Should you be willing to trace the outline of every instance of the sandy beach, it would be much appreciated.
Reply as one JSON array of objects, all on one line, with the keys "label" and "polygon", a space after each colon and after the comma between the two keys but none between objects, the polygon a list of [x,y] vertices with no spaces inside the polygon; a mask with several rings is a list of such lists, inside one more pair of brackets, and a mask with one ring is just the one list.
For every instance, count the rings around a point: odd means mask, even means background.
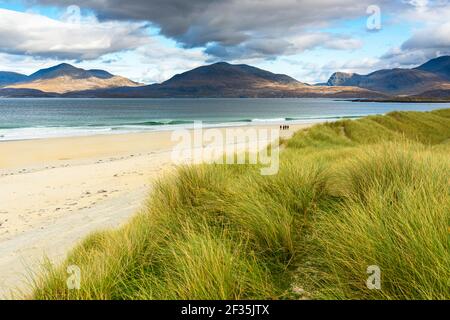
[{"label": "sandy beach", "polygon": [[[172,149],[176,142],[171,140],[172,131],[46,139],[4,142],[0,144],[0,298],[10,298],[11,294],[20,295],[20,290],[26,290],[30,276],[37,271],[44,257],[48,257],[52,262],[57,262],[64,257],[68,250],[92,231],[119,226],[137,211],[151,191],[152,182],[165,173],[177,167],[171,159]],[[308,124],[290,125],[290,130],[281,132],[281,137],[289,137],[294,131],[311,126]],[[255,127],[259,129],[278,128],[278,125],[269,126],[260,125]]]}]

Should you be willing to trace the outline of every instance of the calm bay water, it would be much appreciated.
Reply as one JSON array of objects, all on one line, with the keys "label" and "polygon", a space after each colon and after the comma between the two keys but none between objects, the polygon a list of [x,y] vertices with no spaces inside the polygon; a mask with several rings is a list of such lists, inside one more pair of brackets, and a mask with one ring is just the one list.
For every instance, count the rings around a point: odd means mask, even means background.
[{"label": "calm bay water", "polygon": [[354,118],[374,114],[381,114],[396,110],[406,110],[425,111],[442,108],[450,108],[450,104],[438,104],[374,103],[352,102],[328,99],[0,99],[0,141],[69,136],[147,131],[172,129],[178,127],[191,127],[194,121],[202,121],[206,126],[243,125],[251,123],[312,122],[331,121],[343,118]]}]

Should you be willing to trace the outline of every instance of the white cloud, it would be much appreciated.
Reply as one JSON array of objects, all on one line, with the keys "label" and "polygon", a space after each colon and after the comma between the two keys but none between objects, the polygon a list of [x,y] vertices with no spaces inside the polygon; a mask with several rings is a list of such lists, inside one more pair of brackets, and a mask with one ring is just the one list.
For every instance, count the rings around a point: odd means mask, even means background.
[{"label": "white cloud", "polygon": [[28,75],[34,72],[38,69],[43,68],[47,68],[55,65],[59,63],[59,60],[49,59],[37,59],[31,56],[15,55],[3,53],[0,53],[0,71],[5,71],[16,72]]},{"label": "white cloud", "polygon": [[202,65],[208,60],[208,56],[200,49],[184,49],[176,47],[170,47],[162,45],[159,41],[153,41],[152,42],[137,49],[135,53],[139,55],[139,63],[142,67],[141,72],[141,81],[147,83],[162,82],[177,74]]},{"label": "white cloud", "polygon": [[361,40],[337,34],[327,33],[313,33],[301,35],[291,40],[291,42],[293,45],[293,53],[310,49],[321,47],[321,48],[341,50],[351,50],[361,48],[363,44]]},{"label": "white cloud", "polygon": [[342,72],[363,74],[367,74],[381,67],[381,61],[376,58],[367,57],[362,59],[341,61],[337,60],[331,60],[325,63],[305,62],[301,61],[299,62],[286,59],[287,62],[296,67],[297,71],[295,75],[297,79],[310,83],[327,82],[330,77],[333,73],[338,71]]},{"label": "white cloud", "polygon": [[145,32],[143,23],[120,22],[99,22],[93,17],[73,21],[69,20],[61,21],[36,14],[0,9],[0,51],[7,53],[14,54],[31,55],[37,57],[80,60],[89,59],[95,59],[105,54],[129,49],[147,43],[148,37]]},{"label": "white cloud", "polygon": [[412,0],[407,2],[414,5],[400,16],[402,20],[420,25],[420,27],[414,30],[413,34],[398,47],[392,48],[381,57],[389,64],[396,66],[407,67],[416,66],[438,56],[450,54],[450,7],[448,1],[434,1]]}]

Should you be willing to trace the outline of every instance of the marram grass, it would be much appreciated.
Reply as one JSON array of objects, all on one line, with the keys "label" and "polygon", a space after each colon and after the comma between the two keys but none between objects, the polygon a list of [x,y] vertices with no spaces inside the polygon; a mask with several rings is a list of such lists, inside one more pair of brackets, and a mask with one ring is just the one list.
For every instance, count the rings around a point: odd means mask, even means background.
[{"label": "marram grass", "polygon": [[[174,175],[166,177],[157,183],[145,207],[125,226],[117,230],[94,233],[70,253],[63,264],[56,266],[48,265],[34,284],[32,297],[36,299],[442,299],[450,299],[450,109],[428,112],[395,112],[382,116],[372,116],[353,121],[348,120],[318,125],[298,133],[291,139],[283,142],[279,174],[272,176],[261,176],[257,167],[249,165],[200,165],[180,168]],[[369,290],[366,285],[367,269],[372,264],[381,269],[381,290]],[[81,270],[80,290],[69,290],[66,286],[68,265],[77,265]]]}]

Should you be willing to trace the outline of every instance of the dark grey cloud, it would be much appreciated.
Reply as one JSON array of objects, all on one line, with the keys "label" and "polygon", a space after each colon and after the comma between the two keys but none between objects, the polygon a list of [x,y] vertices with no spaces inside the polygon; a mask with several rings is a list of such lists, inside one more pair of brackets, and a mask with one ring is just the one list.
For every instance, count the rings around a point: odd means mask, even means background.
[{"label": "dark grey cloud", "polygon": [[202,11],[215,3],[220,3],[220,0],[198,0],[194,1],[178,0],[159,1],[133,0],[128,1],[118,0],[28,0],[27,3],[31,5],[37,4],[64,7],[68,7],[72,5],[76,5],[83,9],[91,9],[95,11],[99,19],[104,20],[125,20],[148,21],[153,22],[161,28],[162,33],[170,37],[176,38],[182,35],[187,35],[191,32],[190,28],[200,18]]},{"label": "dark grey cloud", "polygon": [[[294,40],[295,36],[318,32],[320,28],[330,26],[335,22],[365,16],[367,7],[374,4],[373,0],[204,0],[191,1],[187,0],[132,0],[126,1],[112,0],[29,0],[28,3],[38,3],[42,5],[66,6],[75,4],[81,7],[94,10],[100,19],[107,20],[133,20],[148,21],[160,28],[162,34],[175,40],[183,46],[188,48],[205,46],[208,53],[220,57],[229,58],[247,56],[271,56],[292,52],[296,47]],[[403,1],[379,0],[374,2],[384,10],[392,12],[393,8],[399,8],[406,5]],[[348,41],[340,45],[334,41],[334,45],[322,46],[337,49],[346,49]],[[338,39],[350,37],[348,35],[338,35]],[[322,39],[333,41],[331,36]],[[309,48],[297,48],[301,51]],[[318,45],[311,43],[312,48]],[[366,27],[362,24],[361,29]]]},{"label": "dark grey cloud", "polygon": [[[450,50],[450,20],[449,22],[436,26],[430,27],[415,33],[412,37],[403,43],[401,47],[404,50],[415,50],[419,49],[436,50]],[[450,15],[448,18],[450,19]]]},{"label": "dark grey cloud", "polygon": [[213,43],[207,46],[205,52],[211,55],[227,59],[235,59],[242,58],[246,59],[259,58],[275,58],[282,55],[287,55],[299,53],[308,49],[321,48],[341,50],[349,50],[358,48],[362,46],[362,41],[350,37],[323,32],[321,33],[311,33],[292,37],[280,38],[271,38],[251,39],[234,46],[227,46],[220,43]]}]

